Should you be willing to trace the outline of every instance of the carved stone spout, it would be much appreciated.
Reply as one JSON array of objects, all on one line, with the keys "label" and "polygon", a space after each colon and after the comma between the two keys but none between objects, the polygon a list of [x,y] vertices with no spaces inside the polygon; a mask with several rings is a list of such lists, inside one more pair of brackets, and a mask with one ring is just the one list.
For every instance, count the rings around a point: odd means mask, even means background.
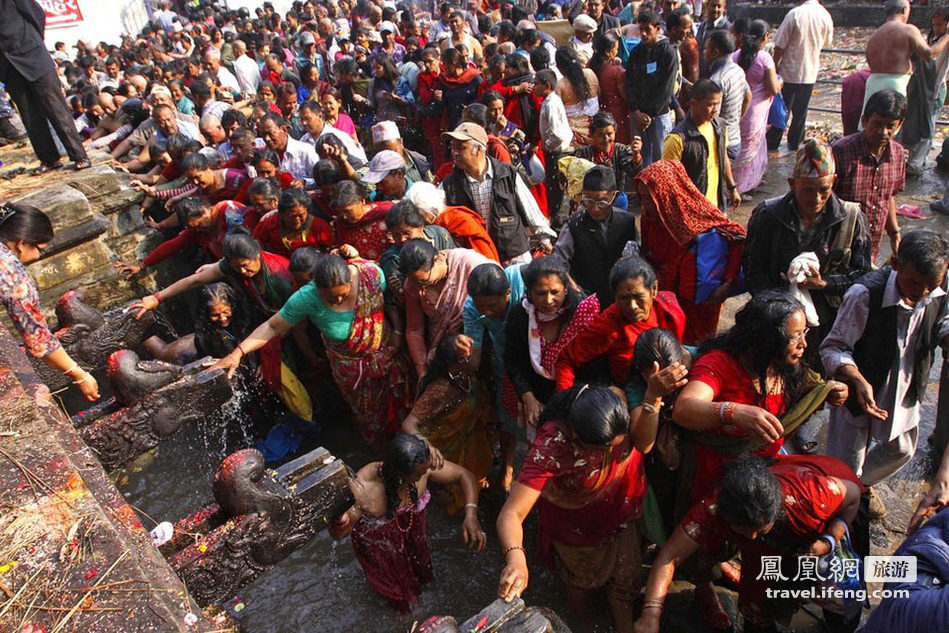
[{"label": "carved stone spout", "polygon": [[[90,371],[104,368],[110,355],[118,349],[134,349],[141,345],[149,328],[154,322],[154,313],[148,312],[140,319],[135,319],[135,312],[121,307],[111,309],[103,313],[84,302],[85,294],[81,288],[65,292],[60,298],[55,309],[59,327],[54,333],[70,356],[83,368]],[[52,390],[67,386],[70,382],[69,378],[50,368],[45,362],[34,360],[34,368]]]},{"label": "carved stone spout", "polygon": [[96,452],[103,466],[110,470],[122,465],[144,452],[157,446],[160,440],[173,434],[183,427],[214,412],[232,397],[232,388],[225,371],[204,369],[208,357],[182,367],[159,361],[141,361],[136,353],[129,350],[121,350],[108,357],[108,377],[115,394],[114,398],[77,415],[74,420],[84,441]]},{"label": "carved stone spout", "polygon": [[[175,524],[171,539],[161,547],[171,565],[186,583],[193,598],[202,605],[224,602],[296,549],[307,543],[335,517],[352,504],[348,473],[344,464],[321,447],[275,470],[265,469],[263,455],[253,449],[245,449],[229,455],[222,463],[214,478],[213,490],[216,501]],[[204,535],[195,543],[195,533]]]}]

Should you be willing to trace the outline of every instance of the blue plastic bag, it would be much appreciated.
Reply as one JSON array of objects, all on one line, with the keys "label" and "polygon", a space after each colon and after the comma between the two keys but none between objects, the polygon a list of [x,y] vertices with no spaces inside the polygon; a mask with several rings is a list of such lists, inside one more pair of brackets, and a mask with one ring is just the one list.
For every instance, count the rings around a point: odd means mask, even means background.
[{"label": "blue plastic bag", "polygon": [[784,130],[788,127],[788,115],[786,105],[780,92],[775,95],[769,112],[768,125],[773,128]]}]

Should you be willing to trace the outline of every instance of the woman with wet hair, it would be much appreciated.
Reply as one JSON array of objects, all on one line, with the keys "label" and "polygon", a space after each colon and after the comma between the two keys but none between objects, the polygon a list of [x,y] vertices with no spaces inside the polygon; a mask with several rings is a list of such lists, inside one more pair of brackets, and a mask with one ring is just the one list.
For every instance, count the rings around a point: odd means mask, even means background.
[{"label": "woman with wet hair", "polygon": [[361,184],[348,180],[342,180],[336,184],[332,207],[334,218],[332,225],[336,238],[336,247],[343,247],[348,245],[355,249],[359,255],[373,261],[378,261],[389,245],[385,219],[393,204],[391,201],[369,202],[368,193]]},{"label": "woman with wet hair", "polygon": [[569,123],[574,135],[573,142],[575,146],[584,146],[592,144],[589,126],[592,117],[599,111],[599,80],[593,70],[584,67],[575,50],[566,46],[557,49],[555,56],[556,67],[563,76],[557,83],[556,92],[562,99]]},{"label": "woman with wet hair", "polygon": [[327,251],[335,242],[331,227],[326,221],[311,214],[312,204],[310,198],[303,189],[291,188],[281,192],[276,213],[271,212],[263,217],[254,229],[254,236],[264,250],[288,258],[299,248],[306,246]]},{"label": "woman with wet hair", "polygon": [[487,538],[477,517],[479,488],[476,477],[459,465],[433,455],[428,444],[414,435],[398,434],[387,444],[382,462],[372,462],[361,468],[350,484],[355,502],[353,506],[330,524],[331,534],[338,539],[350,532],[354,552],[370,584],[393,608],[406,613],[419,602],[422,585],[432,580],[433,575],[427,535],[427,520],[425,510],[430,500],[429,483],[460,487],[464,496],[463,542],[471,549],[483,552]]},{"label": "woman with wet hair", "polygon": [[62,347],[59,341],[50,331],[40,308],[38,291],[25,266],[41,258],[44,250],[54,238],[52,224],[47,215],[35,207],[20,204],[6,203],[0,206],[0,298],[15,329],[23,341],[25,349],[31,356],[42,359],[52,368],[63,373],[76,385],[87,400],[93,401],[99,398],[98,386],[94,377],[78,365]]},{"label": "woman with wet hair", "polygon": [[391,343],[392,330],[384,314],[384,300],[385,280],[381,269],[374,263],[358,259],[347,261],[336,255],[325,255],[319,259],[312,271],[312,281],[295,292],[278,311],[243,340],[235,351],[219,361],[217,366],[234,371],[243,355],[250,353],[285,334],[307,319],[321,332],[334,381],[354,413],[354,424],[368,445],[381,448],[387,436],[396,430],[410,408],[413,394],[408,367],[403,356]]},{"label": "woman with wet hair", "polygon": [[631,633],[633,620],[632,604],[639,592],[641,542],[637,526],[646,489],[640,449],[646,450],[654,442],[655,430],[632,426],[624,401],[609,388],[576,385],[554,395],[543,411],[537,437],[530,447],[520,474],[497,519],[498,535],[505,562],[499,581],[498,596],[509,602],[521,596],[528,586],[527,553],[523,546],[523,522],[534,505],[539,505],[538,545],[540,558],[550,565],[555,562],[567,589],[568,599],[574,612],[583,613],[586,593],[605,586],[617,632]]},{"label": "woman with wet hair", "polygon": [[[693,506],[660,551],[648,577],[642,613],[636,624],[636,632],[659,632],[663,604],[676,567],[698,552],[726,548],[728,543],[737,545],[742,555],[743,567],[739,586],[738,609],[744,619],[743,630],[749,633],[777,633],[776,622],[788,622],[801,601],[787,598],[770,598],[767,590],[779,591],[816,589],[815,583],[805,578],[798,580],[802,557],[822,557],[831,554],[853,525],[865,488],[851,469],[835,458],[824,456],[793,456],[774,462],[759,457],[747,456],[730,463],[723,471],[719,485]],[[854,631],[860,619],[861,603],[857,601],[856,610],[849,618],[825,611],[824,615],[830,631]],[[773,582],[762,577],[768,559],[780,561],[778,569],[770,573],[783,575],[784,580]],[[865,543],[851,541],[851,546],[865,551]]]},{"label": "woman with wet hair", "polygon": [[[769,458],[776,456],[783,444],[786,431],[781,420],[794,410],[796,417],[805,419],[825,403],[837,407],[846,401],[848,390],[846,384],[832,381],[823,386],[818,375],[807,369],[802,360],[806,346],[807,325],[802,305],[785,292],[767,291],[758,294],[736,314],[734,326],[726,333],[705,343],[676,402],[673,418],[679,425],[694,432],[692,436],[696,443],[695,458],[687,463],[694,468],[694,476],[682,478],[692,481],[691,503],[698,503],[720,479],[725,465],[745,452]],[[730,621],[709,582],[700,582],[696,589],[696,598],[705,621],[717,629],[728,628]],[[821,398],[808,399],[808,409],[802,413],[794,407],[813,389],[820,389]]]}]

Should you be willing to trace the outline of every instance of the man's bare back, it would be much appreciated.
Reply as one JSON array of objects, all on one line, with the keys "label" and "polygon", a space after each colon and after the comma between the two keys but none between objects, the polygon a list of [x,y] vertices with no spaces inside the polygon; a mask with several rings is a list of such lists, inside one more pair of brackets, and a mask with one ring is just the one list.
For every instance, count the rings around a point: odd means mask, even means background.
[{"label": "man's bare back", "polygon": [[896,18],[885,23],[874,32],[867,43],[866,56],[871,72],[876,73],[899,74],[905,74],[910,72],[912,67],[912,53],[916,53],[928,60],[931,52],[922,35],[916,26],[904,23]]}]

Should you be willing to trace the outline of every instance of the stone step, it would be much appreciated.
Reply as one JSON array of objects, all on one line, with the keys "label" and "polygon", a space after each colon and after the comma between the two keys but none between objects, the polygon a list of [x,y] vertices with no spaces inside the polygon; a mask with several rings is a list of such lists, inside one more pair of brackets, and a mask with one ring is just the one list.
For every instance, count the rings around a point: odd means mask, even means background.
[{"label": "stone step", "polygon": [[56,234],[87,222],[93,219],[92,208],[86,196],[76,189],[65,184],[58,183],[42,188],[17,199],[16,202],[34,206],[43,211],[50,217]]}]

